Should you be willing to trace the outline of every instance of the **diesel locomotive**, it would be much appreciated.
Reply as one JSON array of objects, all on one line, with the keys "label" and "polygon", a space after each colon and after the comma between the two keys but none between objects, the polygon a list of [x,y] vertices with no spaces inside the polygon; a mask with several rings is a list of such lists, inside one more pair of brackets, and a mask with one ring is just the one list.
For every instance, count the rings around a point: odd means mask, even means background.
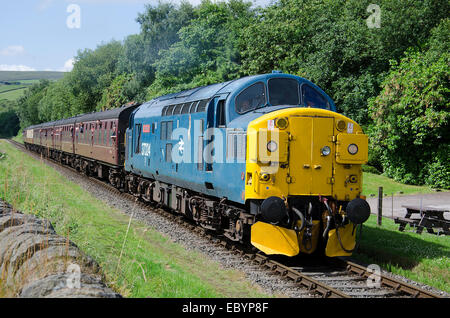
[{"label": "diesel locomotive", "polygon": [[162,96],[142,104],[129,104],[117,109],[83,115],[59,121],[32,126],[24,130],[24,141],[27,148],[71,166],[86,174],[107,180],[114,186],[152,204],[163,206],[194,221],[200,226],[225,236],[232,241],[247,242],[268,255],[275,254],[294,256],[300,254],[322,253],[330,257],[351,255],[356,245],[357,226],[361,227],[370,215],[370,208],[362,194],[362,165],[368,160],[368,138],[356,122],[338,113],[332,99],[315,84],[298,76],[274,72],[269,74],[251,76]]}]

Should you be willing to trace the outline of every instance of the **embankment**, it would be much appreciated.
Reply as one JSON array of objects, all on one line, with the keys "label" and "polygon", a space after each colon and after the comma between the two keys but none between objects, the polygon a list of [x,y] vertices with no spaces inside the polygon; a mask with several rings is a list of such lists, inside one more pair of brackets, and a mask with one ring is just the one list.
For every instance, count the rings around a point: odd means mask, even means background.
[{"label": "embankment", "polygon": [[0,200],[0,296],[5,297],[87,297],[115,298],[122,297],[106,286],[103,281],[100,267],[92,258],[82,253],[74,243],[64,237],[57,235],[51,223],[47,220],[40,219],[32,215],[23,214],[14,210],[11,206]]}]

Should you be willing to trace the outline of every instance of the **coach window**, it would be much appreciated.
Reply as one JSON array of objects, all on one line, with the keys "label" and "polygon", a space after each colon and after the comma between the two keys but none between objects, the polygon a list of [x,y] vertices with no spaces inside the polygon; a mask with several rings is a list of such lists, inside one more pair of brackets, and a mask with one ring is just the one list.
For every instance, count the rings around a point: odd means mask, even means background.
[{"label": "coach window", "polygon": [[108,139],[107,141],[108,132],[107,127],[108,129],[108,122],[105,122],[104,126],[103,137],[103,145],[107,146],[107,145]]},{"label": "coach window", "polygon": [[269,80],[268,84],[269,96],[269,102],[272,106],[283,105],[300,105],[299,86],[297,81],[293,79],[283,78],[274,78]]},{"label": "coach window", "polygon": [[312,87],[310,85],[304,84],[302,86],[302,94],[303,106],[308,107],[321,108],[326,109],[330,109],[330,106],[326,99],[318,92]]},{"label": "coach window", "polygon": [[240,114],[246,113],[246,112],[254,110],[265,105],[266,103],[265,85],[261,81],[252,85],[244,90],[236,97],[235,104],[236,112]]}]

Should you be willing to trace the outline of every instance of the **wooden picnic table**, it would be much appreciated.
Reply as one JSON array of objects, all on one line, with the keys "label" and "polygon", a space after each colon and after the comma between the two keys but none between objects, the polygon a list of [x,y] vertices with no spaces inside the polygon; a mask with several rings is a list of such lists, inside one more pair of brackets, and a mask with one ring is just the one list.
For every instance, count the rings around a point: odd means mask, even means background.
[{"label": "wooden picnic table", "polygon": [[[436,234],[433,228],[438,228],[443,230],[438,230],[437,234],[442,233],[446,235],[450,235],[450,220],[445,219],[444,214],[446,212],[450,212],[449,209],[425,206],[421,207],[419,206],[401,205],[407,210],[406,214],[404,218],[398,217],[394,218],[395,224],[400,224],[399,231],[403,231],[408,223],[412,227],[416,227],[416,233],[421,234],[423,229],[426,228],[428,233]],[[418,215],[418,218],[413,218],[413,216]]]}]

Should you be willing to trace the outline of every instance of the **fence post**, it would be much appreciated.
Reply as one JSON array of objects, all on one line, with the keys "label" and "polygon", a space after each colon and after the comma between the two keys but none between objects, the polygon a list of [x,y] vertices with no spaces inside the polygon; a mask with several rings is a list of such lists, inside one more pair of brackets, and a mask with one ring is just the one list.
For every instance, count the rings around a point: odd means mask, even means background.
[{"label": "fence post", "polygon": [[378,212],[377,221],[377,225],[380,226],[382,225],[382,211],[383,193],[383,187],[379,187],[378,190]]}]

